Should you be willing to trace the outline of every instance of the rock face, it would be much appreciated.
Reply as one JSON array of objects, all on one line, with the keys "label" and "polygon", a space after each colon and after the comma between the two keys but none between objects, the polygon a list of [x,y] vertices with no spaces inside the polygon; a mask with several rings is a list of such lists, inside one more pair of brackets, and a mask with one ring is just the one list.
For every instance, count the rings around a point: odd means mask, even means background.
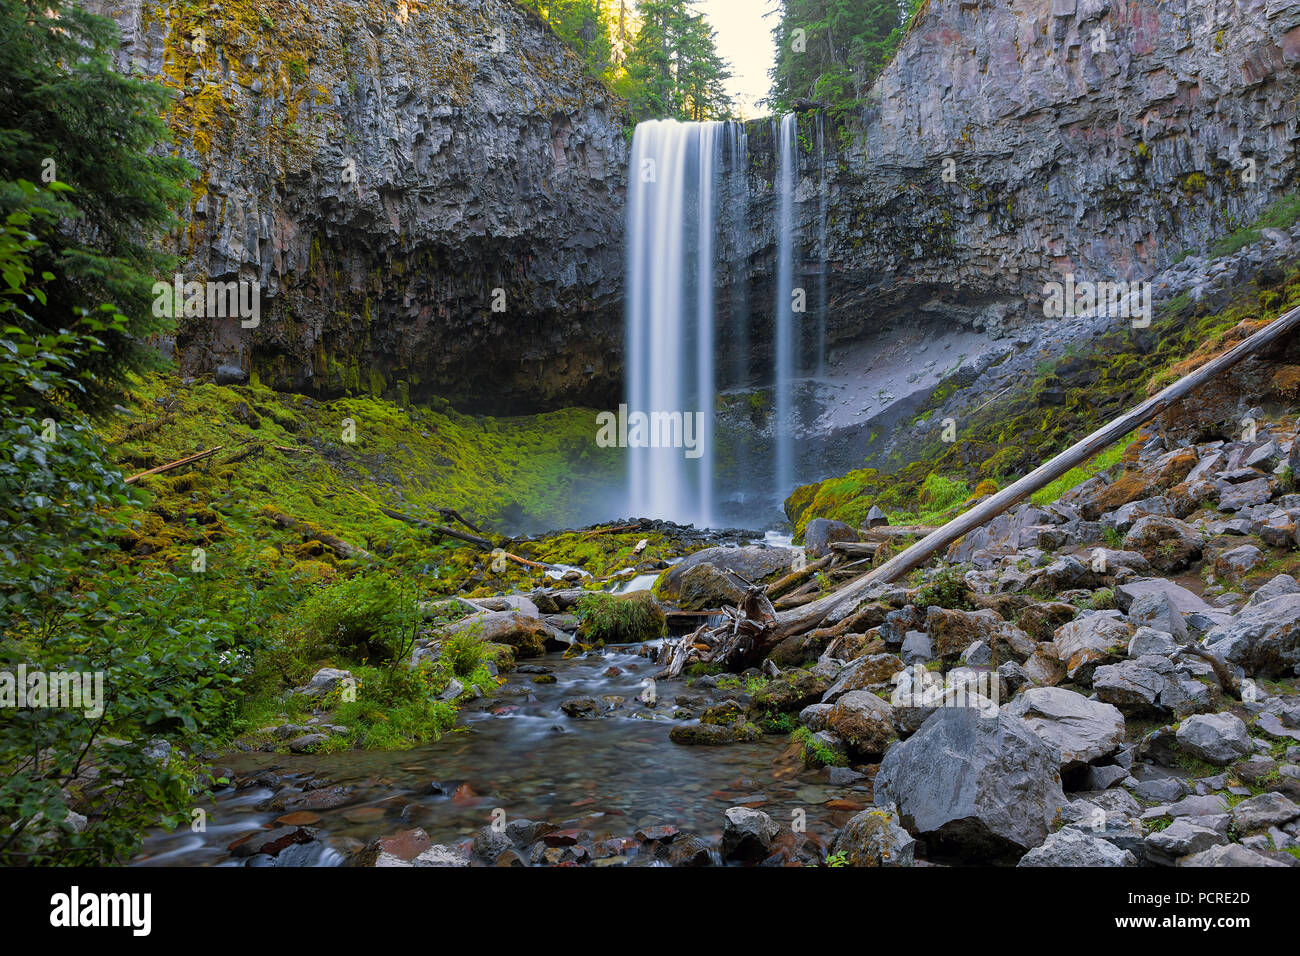
[{"label": "rock face", "polygon": [[180,94],[169,118],[182,152],[201,172],[200,184],[184,216],[189,225],[175,241],[187,278],[259,281],[262,294],[258,328],[242,328],[238,319],[187,318],[176,339],[183,372],[206,377],[229,365],[274,387],[325,394],[365,390],[393,397],[439,395],[490,412],[616,397],[620,367],[623,188],[628,151],[620,102],[583,74],[582,65],[540,18],[510,0],[475,0],[409,5],[341,0],[285,5],[259,15],[255,5],[95,0],[86,6],[116,18],[124,36],[118,65],[157,77]]},{"label": "rock face", "polygon": [[1056,750],[1040,738],[1023,720],[1006,714],[984,718],[970,708],[939,708],[913,736],[889,749],[874,782],[877,806],[895,802],[903,826],[938,846],[950,846],[962,853],[996,855],[1017,854],[1043,843],[1065,799],[1061,786]]},{"label": "rock face", "polygon": [[[119,65],[161,78],[179,93],[170,122],[202,178],[174,243],[190,276],[263,282],[260,326],[248,330],[231,320],[186,320],[176,342],[184,371],[326,394],[352,390],[444,396],[484,412],[616,399],[622,363],[622,263],[627,146],[620,103],[594,81],[540,19],[510,0],[464,0],[397,7],[372,0],[323,0],[260,13],[247,3],[204,8],[169,0],[91,0],[86,6],[114,17],[124,33]],[[928,318],[997,336],[1036,317],[1045,282],[1069,273],[1090,280],[1147,278],[1183,251],[1254,217],[1291,183],[1296,138],[1300,10],[1279,0],[1244,0],[1231,9],[1089,0],[932,0],[868,95],[859,115],[865,133],[843,146],[835,128],[818,137],[813,116],[802,118],[798,214],[801,236],[814,236],[820,204],[808,200],[826,180],[831,343],[855,342],[887,330],[886,314],[911,325]],[[775,137],[769,120],[749,123],[749,201],[720,238],[720,316],[741,296],[761,311],[773,303]]]}]

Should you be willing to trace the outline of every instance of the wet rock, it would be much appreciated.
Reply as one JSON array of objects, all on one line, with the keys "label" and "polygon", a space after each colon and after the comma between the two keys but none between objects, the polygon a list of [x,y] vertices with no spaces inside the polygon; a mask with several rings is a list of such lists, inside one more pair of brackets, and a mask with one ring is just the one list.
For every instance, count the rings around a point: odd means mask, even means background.
[{"label": "wet rock", "polygon": [[1027,689],[1004,707],[1004,712],[1023,719],[1036,733],[1060,752],[1060,770],[1070,771],[1114,752],[1123,741],[1125,728],[1124,716],[1112,705],[1088,699],[1082,695],[1062,688],[1043,687]]},{"label": "wet rock", "polygon": [[259,854],[274,856],[291,845],[310,842],[314,839],[319,831],[313,827],[293,826],[283,826],[261,832],[236,840],[227,847],[235,857],[244,858]]},{"label": "wet rock", "polygon": [[780,831],[779,825],[765,812],[744,807],[732,807],[726,811],[722,837],[721,852],[723,859],[735,859],[745,861],[755,861],[765,858],[773,841]]},{"label": "wet rock", "polygon": [[576,697],[564,699],[560,703],[560,709],[566,716],[576,719],[591,718],[600,716],[604,709],[596,699],[591,697]]},{"label": "wet rock", "polygon": [[752,723],[742,722],[726,726],[707,724],[680,724],[672,728],[668,738],[675,743],[689,745],[722,745],[756,740],[762,738],[762,731]]},{"label": "wet rock", "polygon": [[1049,835],[1042,844],[1029,850],[1016,864],[1021,867],[1113,867],[1136,866],[1137,861],[1133,854],[1116,846],[1108,841],[1074,828],[1064,828]]},{"label": "wet rock", "polygon": [[670,842],[657,844],[654,855],[675,867],[700,867],[712,865],[714,861],[712,845],[700,836],[684,832]]},{"label": "wet rock", "polygon": [[487,825],[480,828],[476,833],[471,846],[471,850],[474,855],[485,862],[493,863],[505,852],[513,849],[513,843],[503,828],[499,829],[493,825]]},{"label": "wet rock", "polygon": [[971,708],[938,708],[915,735],[889,749],[874,781],[876,805],[896,804],[902,824],[911,832],[926,835],[927,844],[949,845],[982,859],[1022,852],[1043,842],[1066,799],[1061,787],[1057,752],[1020,719],[1006,714],[984,717]]},{"label": "wet rock", "polygon": [[1194,715],[1182,721],[1177,732],[1178,743],[1186,751],[1194,756],[1219,766],[1225,766],[1254,751],[1245,723],[1230,713]]},{"label": "wet rock", "polygon": [[468,867],[471,863],[460,852],[453,848],[443,845],[435,845],[420,853],[410,864],[415,867]]},{"label": "wet rock", "polygon": [[914,865],[916,840],[901,826],[893,808],[863,810],[849,820],[833,839],[829,849],[831,855],[842,854],[849,867],[902,867]]},{"label": "wet rock", "polygon": [[826,720],[834,705],[826,703],[817,703],[804,708],[799,714],[800,723],[815,732],[825,728]]}]

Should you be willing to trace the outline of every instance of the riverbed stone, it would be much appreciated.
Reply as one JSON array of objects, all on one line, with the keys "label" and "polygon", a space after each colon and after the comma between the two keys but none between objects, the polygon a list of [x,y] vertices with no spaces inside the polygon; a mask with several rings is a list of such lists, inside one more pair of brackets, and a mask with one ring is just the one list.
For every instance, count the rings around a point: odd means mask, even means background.
[{"label": "riverbed stone", "polygon": [[896,812],[891,807],[865,810],[852,817],[834,837],[829,848],[829,855],[842,855],[849,867],[906,867],[914,864],[916,841],[900,824]]},{"label": "riverbed stone", "polygon": [[754,861],[764,859],[768,854],[772,842],[780,832],[780,826],[767,814],[759,810],[743,807],[732,807],[725,812],[721,848],[722,859],[736,859],[744,861]]},{"label": "riverbed stone", "polygon": [[896,736],[893,717],[893,709],[889,703],[870,691],[858,690],[843,695],[826,717],[826,727],[843,741],[851,756],[858,759],[866,759],[883,755]]},{"label": "riverbed stone", "polygon": [[842,521],[820,518],[815,518],[806,523],[804,535],[804,547],[808,557],[821,558],[831,553],[831,544],[835,542],[858,542],[858,533],[852,526]]}]

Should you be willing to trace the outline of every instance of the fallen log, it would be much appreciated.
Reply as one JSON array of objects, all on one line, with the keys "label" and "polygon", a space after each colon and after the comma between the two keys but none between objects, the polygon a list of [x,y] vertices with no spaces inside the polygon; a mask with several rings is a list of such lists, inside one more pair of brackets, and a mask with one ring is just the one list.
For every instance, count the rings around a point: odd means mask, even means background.
[{"label": "fallen log", "polygon": [[476,545],[486,550],[491,550],[496,547],[495,543],[487,539],[476,535],[472,535],[385,507],[353,486],[352,491],[376,507],[382,514],[395,520],[399,520],[430,531],[436,536],[450,537]]},{"label": "fallen log", "polygon": [[125,483],[132,484],[145,477],[166,472],[210,457],[220,450],[225,446],[216,446],[202,452],[173,461],[139,473],[125,479]]},{"label": "fallen log", "polygon": [[860,529],[859,534],[869,542],[887,542],[909,537],[924,537],[937,529],[933,526],[876,526],[878,527]]},{"label": "fallen log", "polygon": [[766,592],[768,597],[773,600],[796,588],[813,575],[824,568],[828,567],[834,559],[834,555],[828,555],[800,569],[798,569],[767,585]]},{"label": "fallen log", "polygon": [[872,557],[877,553],[881,546],[880,542],[854,542],[843,541],[839,542],[833,542],[829,545],[833,552],[853,557]]},{"label": "fallen log", "polygon": [[1186,654],[1198,657],[1208,662],[1221,688],[1224,692],[1238,701],[1242,700],[1242,689],[1240,683],[1234,676],[1224,660],[1205,648],[1190,642],[1179,645],[1179,649],[1173,654],[1174,659]]},{"label": "fallen log", "polygon": [[[875,585],[895,581],[959,539],[1009,509],[1140,426],[1145,424],[1200,386],[1300,326],[1300,306],[1291,310],[1231,349],[1171,384],[1156,395],[1103,426],[1012,484],[936,530],[860,579],[807,606],[779,613],[776,629],[781,637],[802,632],[816,626],[837,606],[856,599]],[[881,527],[865,533],[879,532]]]},{"label": "fallen log", "polygon": [[362,548],[352,545],[314,525],[268,506],[263,511],[279,527],[296,532],[306,540],[317,540],[343,558],[348,559],[358,558],[373,559],[373,554]]}]

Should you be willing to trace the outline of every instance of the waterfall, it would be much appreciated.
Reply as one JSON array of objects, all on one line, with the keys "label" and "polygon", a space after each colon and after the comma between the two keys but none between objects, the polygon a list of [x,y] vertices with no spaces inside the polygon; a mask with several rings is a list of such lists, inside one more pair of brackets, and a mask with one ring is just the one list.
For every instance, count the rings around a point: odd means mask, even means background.
[{"label": "waterfall", "polygon": [[634,134],[629,178],[626,307],[626,412],[629,422],[640,413],[650,424],[638,444],[635,423],[627,430],[630,507],[636,514],[707,526],[713,522],[714,284],[715,177],[718,171],[723,123],[683,123],[665,120],[640,123]]},{"label": "waterfall", "polygon": [[819,271],[818,278],[818,315],[816,353],[818,362],[816,372],[819,378],[824,377],[826,370],[826,331],[828,312],[828,289],[827,270],[828,266],[827,241],[828,190],[827,183],[824,119],[820,110],[817,114],[817,140],[819,179],[818,238]]},{"label": "waterfall", "polygon": [[[643,121],[634,132],[629,169],[626,276],[626,402],[619,415],[621,444],[628,449],[628,514],[712,527],[722,510],[727,520],[774,519],[797,478],[794,453],[795,387],[801,373],[799,355],[824,351],[825,289],[821,289],[817,343],[803,341],[797,320],[809,296],[794,283],[802,273],[795,201],[799,159],[797,115],[789,114],[773,125],[777,145],[774,220],[777,246],[772,376],[757,375],[752,359],[748,264],[754,251],[749,228],[748,139],[740,123],[686,123],[670,120]],[[730,432],[724,445],[727,483],[721,495],[715,485],[715,405],[719,388],[752,388],[755,379],[773,391],[770,455]],[[716,291],[718,255],[728,256],[732,308],[718,331]],[[821,256],[825,256],[825,197],[819,224]],[[763,500],[756,511],[747,510],[756,492]],[[718,339],[727,341],[729,354],[719,355]]]},{"label": "waterfall", "polygon": [[777,274],[775,311],[774,359],[775,415],[774,425],[775,493],[781,500],[794,489],[793,435],[793,390],[796,348],[795,335],[794,285],[793,281],[795,248],[794,196],[798,173],[797,132],[797,114],[791,113],[782,117],[779,124],[777,166],[777,190],[779,206],[777,222]]}]

